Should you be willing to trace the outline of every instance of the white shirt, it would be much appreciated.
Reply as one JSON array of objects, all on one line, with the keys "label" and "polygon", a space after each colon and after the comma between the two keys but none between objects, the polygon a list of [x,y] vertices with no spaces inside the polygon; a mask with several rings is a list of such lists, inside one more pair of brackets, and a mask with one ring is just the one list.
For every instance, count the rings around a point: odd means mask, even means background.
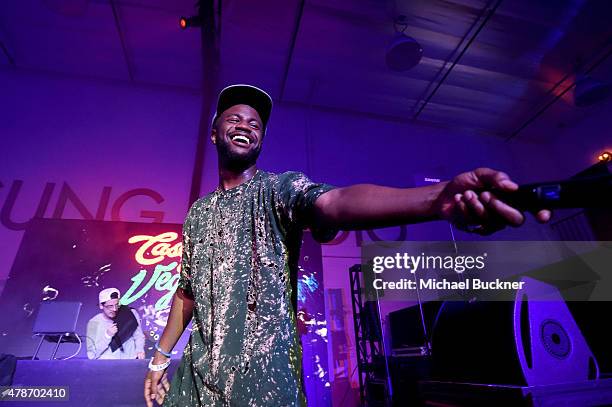
[{"label": "white shirt", "polygon": [[89,359],[135,359],[137,354],[144,351],[144,346],[145,338],[140,325],[140,319],[138,314],[133,308],[132,311],[138,323],[138,325],[132,336],[126,341],[122,345],[123,350],[119,348],[112,352],[110,346],[111,338],[105,331],[114,324],[114,321],[105,316],[102,312],[90,319],[87,325],[87,354]]}]

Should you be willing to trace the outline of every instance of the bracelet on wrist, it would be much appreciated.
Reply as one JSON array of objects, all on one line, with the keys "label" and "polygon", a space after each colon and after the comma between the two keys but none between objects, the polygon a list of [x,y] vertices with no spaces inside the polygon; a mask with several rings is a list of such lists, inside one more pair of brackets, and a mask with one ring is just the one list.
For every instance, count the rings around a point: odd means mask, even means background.
[{"label": "bracelet on wrist", "polygon": [[153,364],[153,358],[151,358],[148,367],[151,371],[160,371],[164,370],[170,365],[171,361],[170,359],[165,362],[161,364]]},{"label": "bracelet on wrist", "polygon": [[171,352],[166,352],[160,347],[159,342],[156,342],[154,346],[156,350],[166,357],[171,358],[172,355]]}]

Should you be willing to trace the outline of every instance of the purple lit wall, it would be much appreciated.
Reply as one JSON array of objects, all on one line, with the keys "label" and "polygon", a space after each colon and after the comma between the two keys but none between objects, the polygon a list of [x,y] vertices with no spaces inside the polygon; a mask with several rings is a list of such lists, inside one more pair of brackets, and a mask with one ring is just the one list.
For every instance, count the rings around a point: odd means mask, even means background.
[{"label": "purple lit wall", "polygon": [[561,128],[555,133],[552,141],[550,142],[551,148],[557,161],[563,162],[563,176],[569,176],[582,170],[593,163],[597,155],[604,151],[612,152],[612,127],[610,121],[610,111],[612,111],[612,100],[608,100],[592,108],[591,114],[583,118],[578,126],[565,126]]},{"label": "purple lit wall", "polygon": [[[2,207],[0,233],[0,279],[6,278],[23,232],[24,225],[37,211],[42,199],[43,205],[38,216],[52,218],[81,219],[88,216],[77,210],[72,199],[67,202],[63,211],[60,197],[74,194],[95,220],[111,220],[114,206],[115,220],[136,221],[151,221],[153,217],[166,222],[182,223],[186,212],[197,125],[199,96],[170,90],[144,88],[113,82],[69,79],[61,76],[20,74],[13,72],[1,72],[0,79],[2,115],[0,164],[2,168],[0,203]],[[48,204],[42,198],[46,187],[49,193]],[[148,214],[141,211],[155,211]]]}]

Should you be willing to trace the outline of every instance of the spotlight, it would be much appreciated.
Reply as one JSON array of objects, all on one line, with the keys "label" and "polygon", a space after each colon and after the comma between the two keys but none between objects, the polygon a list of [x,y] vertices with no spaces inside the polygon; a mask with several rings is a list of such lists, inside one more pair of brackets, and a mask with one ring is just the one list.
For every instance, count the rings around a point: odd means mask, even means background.
[{"label": "spotlight", "polygon": [[612,153],[608,152],[609,151],[605,151],[602,153],[597,157],[599,162],[608,162],[612,161]]},{"label": "spotlight", "polygon": [[406,16],[400,15],[394,21],[395,34],[386,49],[386,63],[389,68],[395,71],[405,71],[411,69],[419,63],[423,54],[423,50],[420,44],[413,38],[403,33],[408,26],[408,20]]},{"label": "spotlight", "polygon": [[181,28],[182,29],[186,29],[190,27],[200,27],[202,24],[202,19],[198,16],[192,16],[190,17],[180,17],[179,24]]}]

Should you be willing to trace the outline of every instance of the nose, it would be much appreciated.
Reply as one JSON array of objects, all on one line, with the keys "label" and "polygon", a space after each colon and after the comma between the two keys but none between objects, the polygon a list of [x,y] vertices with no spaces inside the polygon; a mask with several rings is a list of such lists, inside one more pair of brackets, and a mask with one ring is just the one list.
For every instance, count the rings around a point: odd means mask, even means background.
[{"label": "nose", "polygon": [[249,128],[248,123],[244,122],[245,121],[240,121],[240,122],[236,124],[235,129],[249,134],[251,133],[251,129]]}]

